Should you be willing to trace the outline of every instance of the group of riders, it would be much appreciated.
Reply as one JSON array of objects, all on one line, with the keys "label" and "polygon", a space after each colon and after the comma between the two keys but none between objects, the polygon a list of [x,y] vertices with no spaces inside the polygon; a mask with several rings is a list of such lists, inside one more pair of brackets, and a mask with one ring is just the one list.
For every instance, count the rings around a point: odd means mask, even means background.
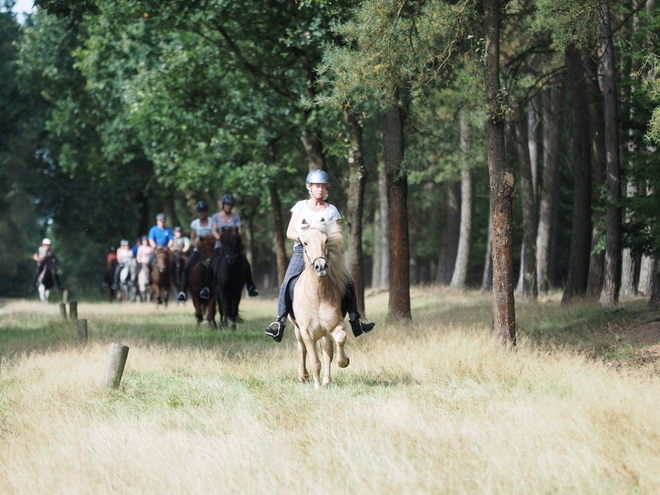
[{"label": "group of riders", "polygon": [[[188,279],[191,267],[200,262],[206,265],[206,281],[199,294],[202,299],[208,299],[211,294],[211,287],[214,275],[213,268],[215,259],[222,255],[222,245],[220,241],[222,229],[226,227],[234,227],[240,232],[242,223],[239,215],[232,211],[236,203],[233,194],[225,194],[222,198],[222,210],[208,218],[208,204],[204,201],[198,201],[195,206],[198,217],[190,224],[190,238],[185,236],[181,227],[177,226],[172,229],[166,225],[166,215],[160,212],[156,217],[156,224],[149,231],[148,235],[140,237],[131,249],[128,240],[123,239],[118,249],[111,248],[107,258],[108,268],[114,266],[112,289],[118,290],[120,274],[125,265],[135,259],[137,263],[136,273],[139,273],[143,265],[147,266],[147,272],[150,276],[156,259],[155,250],[162,245],[172,253],[172,261],[175,284],[179,289],[176,302],[183,303],[187,301]],[[216,240],[212,257],[207,260],[200,260],[197,244],[201,236],[214,236]],[[253,297],[259,294],[253,280],[250,264],[242,252],[241,257],[245,268],[248,294]]]},{"label": "group of riders", "polygon": [[[166,218],[164,213],[159,213],[156,218],[157,224],[131,248],[128,241],[123,239],[118,250],[112,249],[108,256],[109,266],[116,263],[112,288],[117,290],[121,268],[133,257],[140,266],[146,263],[150,272],[155,260],[155,249],[161,245],[171,249],[175,259],[184,259],[192,246],[192,251],[185,262],[180,279],[180,290],[177,296],[177,302],[183,303],[187,300],[188,278],[191,266],[202,261],[207,266],[205,283],[199,294],[202,299],[210,298],[213,278],[213,259],[222,256],[221,235],[223,228],[236,228],[240,234],[241,226],[240,216],[233,212],[235,198],[230,194],[225,194],[222,198],[222,209],[208,218],[208,204],[204,201],[198,201],[195,206],[198,217],[190,224],[190,238],[184,236],[181,227],[170,228],[165,225]],[[336,207],[326,201],[328,197],[329,177],[325,171],[315,169],[306,176],[306,185],[310,198],[297,202],[291,210],[291,217],[287,230],[287,237],[295,242],[293,254],[280,288],[276,320],[265,329],[265,333],[279,343],[283,335],[289,310],[285,302],[285,297],[290,281],[304,270],[303,248],[299,240],[298,225],[303,219],[310,223],[319,218],[339,224],[342,217]],[[348,314],[351,327],[355,336],[371,331],[375,324],[364,317],[358,311],[354,282],[349,278],[347,288],[343,298],[342,304]],[[201,237],[213,235],[216,240],[211,260],[200,260],[197,242]],[[50,253],[50,240],[45,238],[34,258],[39,265],[30,291],[33,292],[44,261]],[[246,284],[249,295],[253,297],[259,294],[253,280],[250,264],[242,253]]]}]

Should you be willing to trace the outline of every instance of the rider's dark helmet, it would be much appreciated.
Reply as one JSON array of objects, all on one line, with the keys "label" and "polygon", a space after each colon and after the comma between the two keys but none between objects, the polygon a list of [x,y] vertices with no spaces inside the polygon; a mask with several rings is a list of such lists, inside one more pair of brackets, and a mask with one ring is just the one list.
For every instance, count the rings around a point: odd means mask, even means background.
[{"label": "rider's dark helmet", "polygon": [[235,205],[235,199],[233,195],[231,194],[226,194],[222,196],[222,203],[223,205],[226,204],[233,206]]},{"label": "rider's dark helmet", "polygon": [[182,228],[179,226],[175,226],[173,230],[175,232],[182,232]]},{"label": "rider's dark helmet", "polygon": [[110,251],[114,251],[112,252],[116,251],[116,248],[113,244],[110,248]]},{"label": "rider's dark helmet", "polygon": [[142,242],[143,241],[148,241],[148,237],[145,235],[144,235],[140,237],[140,241]]},{"label": "rider's dark helmet", "polygon": [[325,171],[321,170],[316,170],[309,172],[306,178],[306,185],[313,184],[325,184],[329,185],[329,175]]},{"label": "rider's dark helmet", "polygon": [[199,212],[208,211],[208,206],[206,202],[202,200],[199,200],[195,205],[196,211]]},{"label": "rider's dark helmet", "polygon": [[164,213],[158,213],[155,220],[164,222],[166,221],[166,217]]}]

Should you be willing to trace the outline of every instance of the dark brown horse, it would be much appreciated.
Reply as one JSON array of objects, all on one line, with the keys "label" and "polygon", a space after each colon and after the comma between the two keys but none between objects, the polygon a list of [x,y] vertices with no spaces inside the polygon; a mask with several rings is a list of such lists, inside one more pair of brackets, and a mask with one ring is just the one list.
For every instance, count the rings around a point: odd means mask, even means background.
[{"label": "dark brown horse", "polygon": [[209,268],[208,264],[211,257],[216,239],[213,235],[200,236],[197,240],[197,249],[200,260],[190,267],[189,278],[189,290],[192,297],[198,329],[204,317],[205,312],[209,328],[217,328],[215,319],[216,307],[215,293],[212,285],[209,289],[211,290],[209,299],[202,299],[199,295],[201,289],[205,286],[206,275]]},{"label": "dark brown horse", "polygon": [[151,285],[153,294],[156,299],[158,305],[163,304],[167,307],[170,290],[172,286],[172,269],[171,252],[166,246],[157,246],[154,251],[156,260],[151,269],[152,281]]}]

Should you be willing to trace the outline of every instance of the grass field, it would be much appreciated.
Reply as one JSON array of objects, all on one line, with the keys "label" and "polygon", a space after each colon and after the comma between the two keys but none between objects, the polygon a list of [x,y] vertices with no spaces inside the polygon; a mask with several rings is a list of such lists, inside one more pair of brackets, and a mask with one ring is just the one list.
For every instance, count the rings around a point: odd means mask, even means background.
[{"label": "grass field", "polygon": [[[272,320],[275,300],[263,296],[242,301],[243,324],[235,331],[196,330],[190,304],[158,310],[151,304],[78,303],[78,317],[88,320],[89,341],[85,346],[77,342],[75,321],[61,319],[57,303],[46,306],[26,301],[4,301],[0,309],[0,494],[211,493],[384,494],[431,493],[585,493],[659,493],[660,482],[660,385],[655,346],[660,340],[660,325],[642,300],[626,302],[614,311],[587,304],[559,307],[560,294],[532,303],[517,302],[518,349],[510,354],[498,353],[493,346],[491,297],[479,292],[455,294],[437,288],[415,288],[412,292],[413,322],[407,325],[386,323],[387,293],[372,293],[367,300],[368,316],[379,324],[372,333],[347,342],[350,367],[340,370],[333,364],[333,386],[321,391],[297,382],[295,340],[290,324],[281,345],[264,336],[263,327]],[[112,341],[131,347],[120,389],[102,388]]]}]

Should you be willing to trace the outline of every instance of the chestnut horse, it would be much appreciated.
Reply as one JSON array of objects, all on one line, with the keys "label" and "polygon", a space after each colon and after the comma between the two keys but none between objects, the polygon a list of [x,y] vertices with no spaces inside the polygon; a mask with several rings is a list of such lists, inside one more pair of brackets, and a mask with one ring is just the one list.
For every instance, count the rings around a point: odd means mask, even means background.
[{"label": "chestnut horse", "polygon": [[163,304],[167,307],[170,290],[172,286],[172,271],[171,252],[166,246],[158,246],[153,250],[156,260],[151,269],[152,279],[151,288],[158,305]]},{"label": "chestnut horse", "polygon": [[[346,289],[348,274],[343,264],[341,250],[343,239],[339,225],[335,222],[327,223],[323,219],[310,225],[303,219],[299,228],[300,239],[302,243],[305,267],[295,286],[291,313],[288,318],[294,323],[300,358],[298,376],[300,381],[307,381],[309,376],[306,366],[306,358],[309,353],[316,390],[331,383],[330,370],[334,352],[333,342],[337,344],[337,365],[342,368],[348,366],[349,360],[344,351],[346,337],[342,299]],[[317,342],[322,339],[324,359],[324,375],[322,385],[320,380],[321,362],[318,355]]]},{"label": "chestnut horse", "polygon": [[210,288],[210,295],[209,299],[202,299],[199,295],[200,291],[205,285],[207,271],[211,268],[208,266],[214,247],[216,239],[211,233],[210,235],[200,236],[197,240],[197,249],[199,256],[199,261],[190,267],[188,280],[189,290],[192,297],[198,329],[204,317],[205,311],[207,321],[210,328],[217,328],[215,319],[216,307],[215,293],[212,284]]}]

